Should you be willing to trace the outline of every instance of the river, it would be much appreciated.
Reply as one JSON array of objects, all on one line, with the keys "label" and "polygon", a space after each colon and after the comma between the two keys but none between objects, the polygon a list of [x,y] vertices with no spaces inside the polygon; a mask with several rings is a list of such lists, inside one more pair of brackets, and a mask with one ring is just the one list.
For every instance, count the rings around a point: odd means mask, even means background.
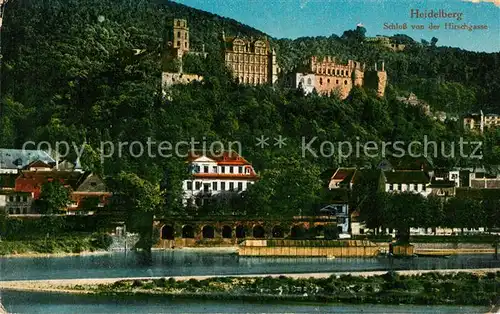
[{"label": "river", "polygon": [[[50,279],[139,277],[154,276],[162,277],[198,275],[273,274],[320,272],[386,270],[447,269],[466,268],[485,268],[500,267],[500,261],[494,260],[492,255],[464,255],[445,258],[420,257],[405,259],[395,259],[386,257],[329,259],[323,258],[264,258],[242,257],[224,252],[212,252],[180,249],[182,250],[155,251],[149,259],[140,254],[119,252],[106,254],[59,257],[21,258],[0,258],[0,280],[25,280]],[[486,313],[486,307],[408,306],[366,305],[333,305],[229,302],[225,301],[173,300],[154,298],[113,299],[93,296],[71,295],[1,291],[2,300],[8,311],[18,313],[137,313],[141,312],[156,313],[209,312],[234,313],[242,312],[255,313],[269,312],[318,313],[330,312],[359,313]]]},{"label": "river", "polygon": [[133,253],[117,253],[61,257],[35,258],[0,258],[0,280],[25,280],[48,279],[143,277],[153,276],[158,277],[201,275],[271,274],[319,272],[389,270],[447,269],[470,268],[487,268],[500,267],[500,260],[494,260],[491,254],[453,256],[449,258],[419,257],[404,259],[395,259],[386,257],[370,258],[340,258],[336,259],[318,258],[276,258],[242,257],[224,252],[212,252],[189,250],[173,250],[169,251],[154,251],[150,260]]}]

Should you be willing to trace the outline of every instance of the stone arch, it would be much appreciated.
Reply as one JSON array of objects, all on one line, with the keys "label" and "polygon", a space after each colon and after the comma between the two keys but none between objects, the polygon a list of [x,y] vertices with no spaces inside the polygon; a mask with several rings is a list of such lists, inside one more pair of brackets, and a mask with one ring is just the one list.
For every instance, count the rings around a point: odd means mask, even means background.
[{"label": "stone arch", "polygon": [[215,231],[214,227],[213,227],[209,225],[205,225],[202,229],[202,237],[205,238],[214,238],[215,236]]},{"label": "stone arch", "polygon": [[222,228],[222,237],[225,238],[232,238],[232,228],[230,226],[224,225]]},{"label": "stone arch", "polygon": [[194,238],[194,228],[190,225],[186,225],[182,227],[182,238]]},{"label": "stone arch", "polygon": [[255,225],[252,230],[252,234],[254,238],[264,238],[265,236],[265,229],[260,225]]},{"label": "stone arch", "polygon": [[168,240],[173,240],[175,236],[175,232],[173,227],[170,225],[164,225],[161,230],[161,239]]},{"label": "stone arch", "polygon": [[305,229],[303,225],[295,225],[291,227],[290,232],[290,237],[293,238],[298,239],[296,238],[301,238],[305,237],[306,230]]},{"label": "stone arch", "polygon": [[284,231],[282,227],[278,225],[277,225],[273,227],[272,232],[272,237],[275,238],[283,238],[284,236]]},{"label": "stone arch", "polygon": [[246,231],[244,226],[240,225],[239,225],[235,228],[235,232],[236,238],[245,238],[246,236]]}]

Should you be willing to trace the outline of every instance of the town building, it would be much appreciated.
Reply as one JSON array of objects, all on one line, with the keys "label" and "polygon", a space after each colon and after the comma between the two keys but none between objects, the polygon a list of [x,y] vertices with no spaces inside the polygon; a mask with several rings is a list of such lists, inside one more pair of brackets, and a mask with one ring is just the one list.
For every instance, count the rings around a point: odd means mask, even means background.
[{"label": "town building", "polygon": [[426,172],[417,170],[395,170],[391,171],[383,172],[383,178],[385,185],[385,192],[392,193],[411,192],[420,194],[425,197],[429,195],[432,189],[428,188],[430,183],[430,179]]},{"label": "town building", "polygon": [[344,188],[351,189],[353,185],[353,179],[358,169],[354,168],[345,168],[339,167],[334,173],[330,179],[330,181],[328,187],[330,190],[340,188]]},{"label": "town building", "polygon": [[483,169],[477,169],[469,173],[469,187],[473,189],[500,189],[500,173],[496,174],[491,173]]},{"label": "town building", "polygon": [[468,130],[477,131],[483,133],[485,129],[500,127],[500,115],[496,114],[484,114],[481,109],[480,113],[472,113],[467,115],[463,118],[464,128]]},{"label": "town building", "polygon": [[56,160],[53,158],[46,152],[42,150],[35,150],[13,149],[0,149],[0,174],[16,174],[30,164],[37,161],[43,163],[47,165],[51,168],[52,166],[56,165]]},{"label": "town building", "polygon": [[379,97],[384,96],[387,83],[387,75],[383,61],[379,70],[376,63],[372,69],[366,69],[366,65],[352,60],[348,60],[347,64],[339,63],[334,57],[328,56],[321,58],[313,56],[294,71],[287,75],[286,83],[289,87],[302,89],[307,94],[311,93],[315,90],[318,94],[325,95],[329,95],[332,93],[337,93],[341,99],[345,99],[349,94],[353,86],[364,86],[375,89]]},{"label": "town building", "polygon": [[184,200],[184,204],[202,205],[206,201],[211,199],[215,196],[220,196],[225,193],[240,193],[256,182],[258,177],[251,164],[241,156],[235,152],[221,152],[218,154],[212,154],[194,151],[189,153],[188,162],[191,173],[191,177],[183,182]]},{"label": "town building", "polygon": [[350,220],[349,205],[346,199],[343,201],[339,200],[339,201],[328,205],[320,209],[320,213],[325,215],[334,216],[336,217],[336,223],[338,234],[340,239],[350,238],[351,236],[349,232],[350,226]]},{"label": "town building", "polygon": [[450,171],[439,169],[431,172],[431,179],[429,187],[431,191],[429,195],[435,196],[442,197],[446,200],[448,198],[456,196],[456,189],[460,187],[460,177],[459,170],[454,170]]},{"label": "town building", "polygon": [[[107,200],[112,195],[107,190],[103,181],[97,176],[89,172],[85,172],[66,161],[60,164],[56,163],[49,164],[41,160],[36,160],[25,166],[16,173],[0,173],[0,210],[6,211],[10,215],[26,215],[39,214],[39,208],[37,208],[35,201],[39,199],[42,192],[43,184],[53,181],[60,181],[70,192],[72,202],[66,210],[66,214],[93,214],[96,208],[103,207]],[[72,168],[69,170],[62,170],[65,168]]]},{"label": "town building", "polygon": [[263,38],[256,39],[252,38],[246,38],[239,36],[226,36],[222,31],[222,42],[225,64],[228,69],[233,73],[233,77],[241,84],[259,85],[262,84],[274,84],[277,82],[280,69],[276,59],[276,51],[270,47],[270,43],[267,39]]}]

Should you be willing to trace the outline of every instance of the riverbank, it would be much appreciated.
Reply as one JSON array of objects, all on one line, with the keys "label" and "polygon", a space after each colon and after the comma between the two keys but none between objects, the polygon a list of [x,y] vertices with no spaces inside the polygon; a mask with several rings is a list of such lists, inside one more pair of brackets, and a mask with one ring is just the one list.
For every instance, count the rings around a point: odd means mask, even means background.
[{"label": "riverbank", "polygon": [[279,274],[267,275],[214,276],[184,276],[168,278],[156,277],[144,278],[113,278],[7,281],[0,282],[0,289],[9,290],[55,292],[77,294],[120,295],[156,295],[183,298],[264,300],[323,302],[409,304],[422,304],[489,305],[494,302],[500,288],[500,268],[464,270],[466,269],[417,271],[399,271],[395,273],[388,273],[384,271],[366,272],[312,273],[292,274],[285,276]]},{"label": "riverbank", "polygon": [[101,254],[108,249],[112,242],[111,236],[105,234],[90,234],[86,235],[61,237],[52,237],[32,239],[6,240],[0,241],[0,257],[56,257],[98,253]]}]

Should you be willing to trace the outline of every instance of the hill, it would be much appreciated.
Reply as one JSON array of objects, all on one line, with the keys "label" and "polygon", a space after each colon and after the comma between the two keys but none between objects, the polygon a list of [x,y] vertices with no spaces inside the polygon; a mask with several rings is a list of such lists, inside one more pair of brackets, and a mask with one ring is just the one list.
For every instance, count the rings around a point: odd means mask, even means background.
[{"label": "hill", "polygon": [[[463,133],[460,122],[439,122],[426,115],[418,108],[408,107],[396,100],[398,94],[413,91],[439,109],[462,112],[477,104],[490,104],[498,106],[499,96],[498,54],[473,53],[458,49],[415,44],[406,51],[395,53],[380,47],[368,47],[358,30],[347,31],[341,36],[272,40],[284,69],[289,69],[311,54],[332,54],[369,63],[382,59],[386,61],[390,82],[386,97],[381,99],[363,89],[355,88],[344,102],[335,97],[305,96],[299,91],[265,86],[254,87],[237,85],[224,68],[217,38],[223,28],[227,34],[261,36],[265,34],[235,21],[170,2],[115,0],[35,0],[8,2],[3,28],[2,111],[0,121],[0,147],[20,147],[27,141],[69,142],[78,145],[85,143],[82,161],[84,168],[112,177],[125,170],[164,186],[171,204],[180,198],[180,181],[187,177],[183,158],[164,158],[160,155],[146,156],[129,144],[167,141],[173,144],[190,139],[241,143],[243,153],[262,175],[262,184],[256,184],[253,205],[290,213],[299,208],[307,208],[315,204],[321,185],[320,174],[339,165],[375,165],[383,156],[343,156],[337,144],[341,142],[391,141],[433,140],[447,143],[458,142],[458,137],[485,140],[483,164],[500,164],[500,132],[491,132],[481,136]],[[173,17],[188,18],[194,48],[203,42],[211,55],[201,64],[205,82],[174,87],[168,100],[162,98],[160,89],[161,61],[165,35]],[[452,158],[434,156],[432,161],[439,166],[471,165],[480,161],[456,156]],[[312,146],[316,151],[323,150],[323,156],[318,157],[301,149],[303,141],[314,139]],[[255,140],[262,136],[270,138],[266,149],[255,146]],[[287,138],[285,148],[275,147],[273,140],[281,135]],[[111,144],[115,153],[104,159],[102,153],[110,153]],[[289,195],[295,196],[294,203],[286,200]],[[123,150],[118,143],[127,143]]]}]

